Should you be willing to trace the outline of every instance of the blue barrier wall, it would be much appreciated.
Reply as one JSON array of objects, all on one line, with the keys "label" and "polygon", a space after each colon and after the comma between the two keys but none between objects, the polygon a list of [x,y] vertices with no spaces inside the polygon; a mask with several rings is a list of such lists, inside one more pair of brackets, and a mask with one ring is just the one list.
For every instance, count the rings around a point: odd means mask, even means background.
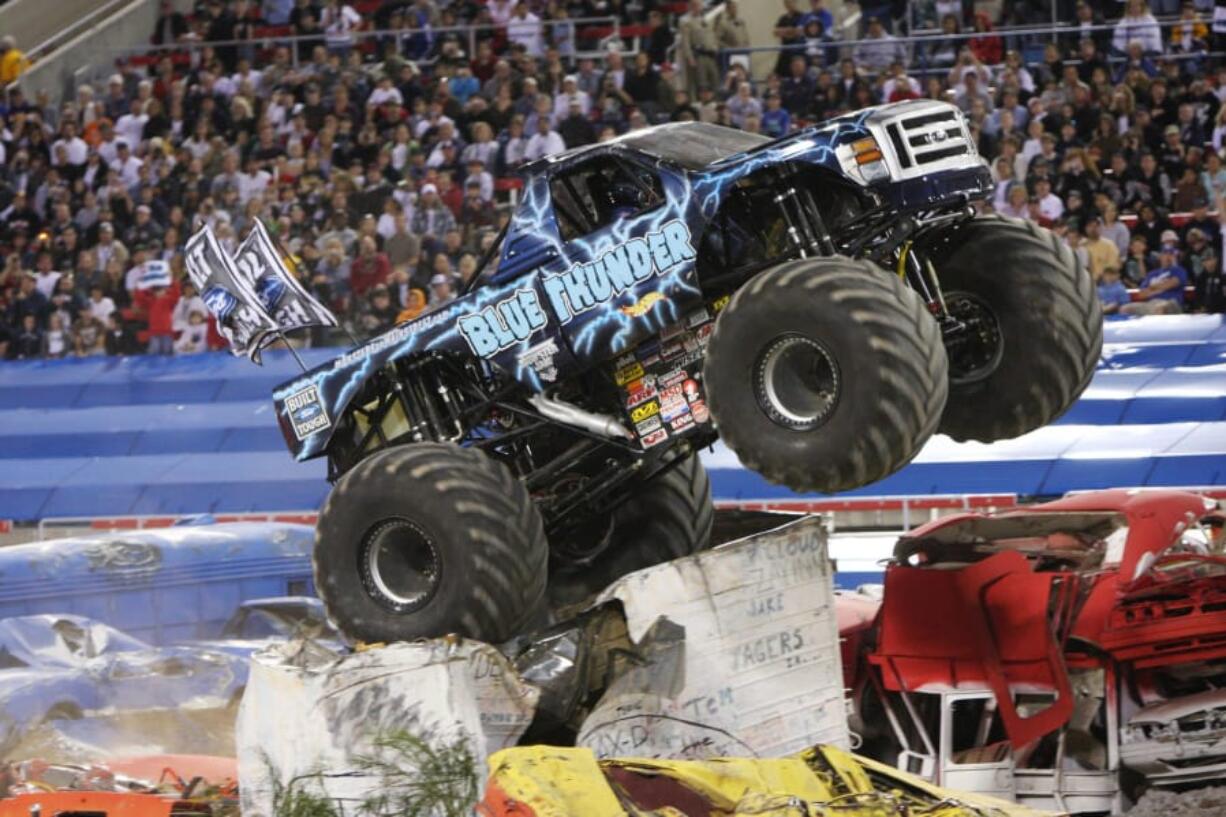
[{"label": "blue barrier wall", "polygon": [[[268,352],[262,368],[223,353],[164,358],[98,358],[82,360],[6,362],[0,368],[0,519],[32,520],[46,517],[316,509],[328,490],[323,461],[300,464],[289,458],[271,412],[270,389],[299,371],[289,354]],[[987,446],[934,438],[911,465],[883,481],[853,493],[862,496],[991,493],[1054,495],[1075,489],[1147,485],[1226,485],[1226,327],[1221,316],[1176,316],[1108,322],[1104,358],[1088,391],[1062,420],[1020,439]],[[792,495],[740,467],[729,451],[718,446],[703,457],[711,473],[717,499],[774,499]],[[314,366],[334,356],[338,350],[307,350],[306,363]]]}]

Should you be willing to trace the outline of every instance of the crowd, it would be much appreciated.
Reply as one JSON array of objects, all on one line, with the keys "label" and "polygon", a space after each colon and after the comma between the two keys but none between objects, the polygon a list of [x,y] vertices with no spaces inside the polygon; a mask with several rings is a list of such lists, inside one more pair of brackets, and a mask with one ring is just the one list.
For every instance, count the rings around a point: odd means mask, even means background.
[{"label": "crowd", "polygon": [[[724,50],[749,45],[742,9],[732,0],[712,19],[701,4],[611,0],[405,0],[351,4],[342,0],[201,0],[187,16],[163,2],[152,42],[184,46],[159,52],[153,63],[121,62],[99,87],[84,85],[59,105],[25,96],[20,81],[9,85],[0,106],[0,357],[194,352],[223,344],[183,269],[183,244],[206,223],[232,252],[258,218],[264,221],[309,289],[359,335],[371,335],[457,295],[508,215],[507,181],[524,162],[660,122],[696,119],[775,136],[864,105],[920,97],[950,99],[967,113],[980,153],[990,160],[998,187],[985,208],[1037,222],[1058,232],[1092,270],[1108,312],[1226,311],[1217,205],[1226,189],[1221,150],[1226,133],[1226,67],[1214,56],[1209,10],[1187,5],[1153,9],[1180,22],[1163,29],[1142,0],[1077,2],[1068,15],[1077,21],[1032,64],[1015,49],[1028,44],[996,29],[1037,4],[946,0],[912,4],[943,34],[907,48],[891,33],[907,23],[888,1],[861,0],[863,31],[854,45],[840,44],[823,0],[789,1],[774,30],[782,49],[773,73],[758,82]],[[633,44],[613,42],[593,57],[577,46],[576,19],[611,16],[646,27]],[[252,38],[265,26],[281,26],[299,38],[267,50]],[[479,24],[474,49],[453,25]]]}]

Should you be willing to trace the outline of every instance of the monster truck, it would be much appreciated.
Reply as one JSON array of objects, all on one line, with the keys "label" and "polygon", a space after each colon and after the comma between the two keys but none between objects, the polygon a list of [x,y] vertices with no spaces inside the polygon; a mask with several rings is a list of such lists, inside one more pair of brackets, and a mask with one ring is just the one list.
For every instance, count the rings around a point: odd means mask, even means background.
[{"label": "monster truck", "polygon": [[[326,456],[334,486],[319,516],[315,557],[317,587],[338,627],[354,638],[383,641],[453,632],[497,642],[539,618],[547,604],[577,599],[629,571],[706,547],[712,516],[709,482],[695,453],[721,438],[747,468],[798,491],[840,492],[881,479],[908,462],[933,432],[986,441],[1019,435],[1057,418],[1084,389],[1100,353],[1101,318],[1090,277],[1060,240],[1030,223],[975,213],[994,185],[959,110],[942,102],[914,101],[870,109],[804,129],[778,140],[702,123],[668,123],[528,164],[519,204],[462,295],[274,389],[276,412],[287,443],[297,460]],[[249,293],[271,291],[256,280]]]}]

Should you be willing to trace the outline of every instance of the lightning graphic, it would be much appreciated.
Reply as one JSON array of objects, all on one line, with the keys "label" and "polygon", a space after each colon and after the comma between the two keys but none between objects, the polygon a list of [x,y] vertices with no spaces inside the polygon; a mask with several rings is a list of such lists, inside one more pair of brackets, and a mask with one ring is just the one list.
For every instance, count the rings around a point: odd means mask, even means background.
[{"label": "lightning graphic", "polygon": [[[844,176],[837,149],[871,135],[865,123],[873,108],[802,130],[788,137],[721,160],[701,170],[685,170],[663,160],[651,160],[656,176],[662,181],[664,202],[652,210],[616,221],[586,237],[562,240],[549,191],[552,174],[569,170],[568,162],[528,179],[504,241],[498,269],[508,271],[456,301],[392,329],[311,372],[275,388],[273,396],[283,417],[286,397],[315,384],[330,416],[339,418],[364,383],[387,363],[432,350],[470,351],[458,328],[459,318],[478,312],[507,297],[513,290],[531,287],[547,304],[541,280],[575,265],[594,262],[609,250],[661,229],[669,221],[680,220],[688,226],[693,249],[734,184],[767,167],[788,163],[822,165]],[[538,372],[518,358],[543,336],[554,338],[558,347],[558,377],[568,376],[577,366],[597,365],[627,351],[634,344],[678,322],[701,302],[694,259],[688,259],[607,300],[600,308],[586,311],[560,324],[567,316],[557,316],[527,339],[493,355],[488,362],[508,372],[534,393],[545,387]],[[320,432],[304,440],[294,457],[301,461],[323,454],[329,435]],[[663,296],[640,316],[632,308],[648,287]],[[535,268],[515,274],[525,258],[542,259]]]}]

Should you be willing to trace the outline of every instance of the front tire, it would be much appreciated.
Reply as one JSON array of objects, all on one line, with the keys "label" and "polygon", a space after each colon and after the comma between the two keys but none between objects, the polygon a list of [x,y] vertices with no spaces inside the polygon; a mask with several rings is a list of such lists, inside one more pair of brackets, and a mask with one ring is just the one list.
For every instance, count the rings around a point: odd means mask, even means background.
[{"label": "front tire", "polygon": [[910,461],[935,429],[947,396],[947,363],[938,328],[915,291],[869,262],[836,257],[791,261],[762,273],[741,288],[718,318],[708,348],[704,371],[710,409],[725,443],[747,468],[796,491],[842,492],[880,480]]},{"label": "front tire", "polygon": [[1051,422],[1067,411],[1089,383],[1101,354],[1103,317],[1091,277],[1074,253],[1054,234],[1027,221],[999,216],[984,216],[966,221],[942,232],[922,249],[936,270],[949,313],[970,327],[966,335],[949,339],[950,398],[938,429],[958,441],[974,440],[986,442],[1017,437]]},{"label": "front tire", "polygon": [[435,637],[453,632],[471,638],[498,643],[512,636],[543,610],[548,554],[541,518],[523,484],[503,465],[474,450],[443,443],[417,443],[386,449],[367,458],[338,481],[318,518],[314,556],[315,584],[332,620],[351,639],[375,642]]}]

